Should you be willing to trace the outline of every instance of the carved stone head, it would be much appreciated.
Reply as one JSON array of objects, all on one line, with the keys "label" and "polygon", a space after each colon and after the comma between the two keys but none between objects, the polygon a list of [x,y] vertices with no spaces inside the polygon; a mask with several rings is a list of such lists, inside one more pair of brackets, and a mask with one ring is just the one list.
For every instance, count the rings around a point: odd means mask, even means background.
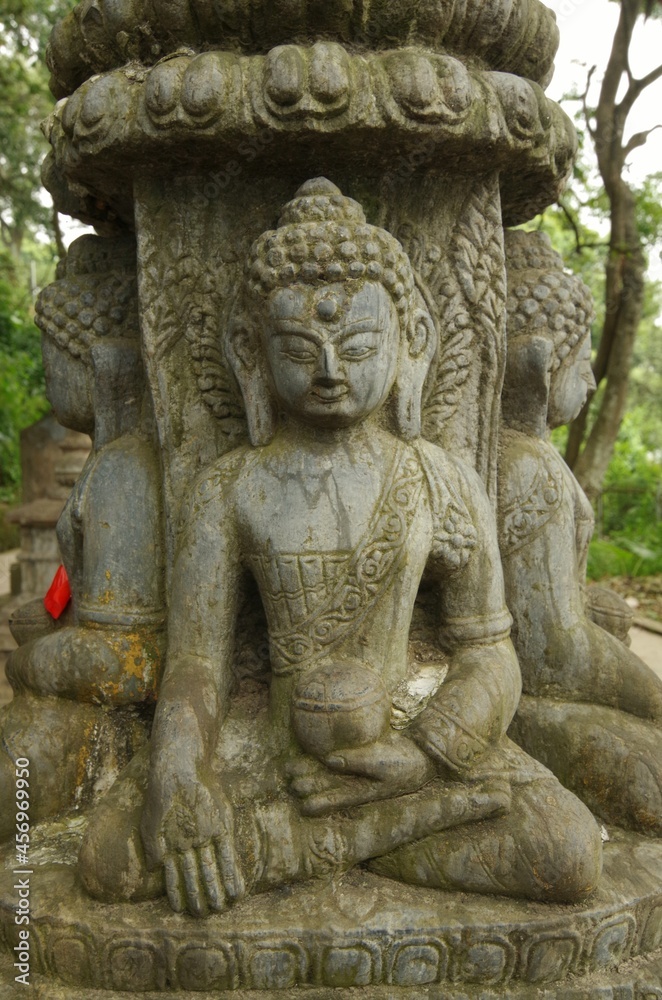
[{"label": "carved stone head", "polygon": [[246,268],[244,282],[231,317],[226,338],[226,354],[244,397],[251,440],[254,445],[268,444],[275,432],[279,413],[311,427],[342,428],[361,422],[393,398],[395,431],[406,439],[420,435],[422,389],[438,344],[435,326],[416,283],[410,261],[398,241],[387,231],[367,224],[362,207],[322,177],[305,183],[284,210],[277,230],[264,233],[253,245]]},{"label": "carved stone head", "polygon": [[84,235],[72,244],[66,258],[58,265],[56,280],[42,291],[37,302],[35,320],[42,332],[42,350],[45,368],[47,395],[59,422],[72,429],[92,433],[100,410],[117,408],[120,397],[133,401],[142,395],[144,382],[140,352],[137,300],[135,242],[132,238],[106,239]]},{"label": "carved stone head", "polygon": [[548,236],[540,232],[506,231],[505,243],[508,278],[507,330],[508,338],[507,366],[502,398],[504,417],[507,423],[519,428],[531,428],[538,424],[553,428],[573,420],[595,387],[591,366],[591,324],[594,314],[591,293],[581,280],[565,272],[562,258],[552,248]]}]

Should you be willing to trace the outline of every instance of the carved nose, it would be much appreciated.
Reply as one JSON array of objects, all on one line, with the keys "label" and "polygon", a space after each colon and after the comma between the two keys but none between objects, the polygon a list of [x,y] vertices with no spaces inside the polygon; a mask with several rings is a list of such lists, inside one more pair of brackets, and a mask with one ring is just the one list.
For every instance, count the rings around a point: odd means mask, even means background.
[{"label": "carved nose", "polygon": [[339,369],[338,360],[337,356],[331,345],[327,345],[322,350],[316,381],[320,384],[326,386],[331,386],[339,384],[344,381],[342,373]]}]

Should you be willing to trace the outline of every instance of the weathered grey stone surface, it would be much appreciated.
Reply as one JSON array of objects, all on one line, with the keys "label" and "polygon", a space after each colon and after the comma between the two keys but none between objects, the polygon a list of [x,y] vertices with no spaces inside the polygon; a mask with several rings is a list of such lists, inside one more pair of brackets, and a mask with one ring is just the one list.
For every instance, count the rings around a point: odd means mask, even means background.
[{"label": "weathered grey stone surface", "polygon": [[[568,477],[541,484],[542,498],[570,528],[523,589],[514,585],[509,542],[539,537],[509,504],[521,452],[535,479],[547,422],[565,420],[588,363],[551,366],[545,322],[571,350],[583,342],[590,306],[580,288],[568,294],[553,262],[542,262],[539,286],[513,309],[513,259],[508,281],[503,227],[527,220],[557,197],[570,171],[577,140],[568,118],[545,94],[558,38],[553,17],[537,0],[508,3],[241,3],[148,5],[100,2],[80,4],[53,32],[49,60],[59,101],[45,129],[53,149],[44,174],[60,208],[96,225],[99,236],[78,241],[37,308],[55,413],[68,427],[94,431],[94,450],[59,527],[74,595],[68,618],[17,649],[8,672],[17,695],[1,721],[8,801],[15,759],[29,756],[32,833],[31,935],[35,988],[58,999],[67,991],[153,992],[431,997],[575,996],[644,996],[659,963],[662,868],[660,841],[617,831],[603,851],[600,827],[579,796],[596,809],[595,783],[581,761],[563,769],[549,748],[570,746],[579,729],[560,723],[552,741],[524,738],[527,704],[539,720],[554,689],[530,687],[545,659],[528,660],[522,616],[549,613],[561,647],[574,650],[574,624],[558,613],[553,587],[561,578],[574,608],[582,580],[574,543],[588,540],[588,525]],[[581,606],[581,626],[602,652],[579,663],[589,681],[607,655],[627,662],[627,622],[612,598],[594,592]],[[568,710],[610,711],[646,733],[631,760],[639,778],[657,760],[657,719],[631,721],[632,703],[574,704]],[[508,738],[523,682],[510,633],[502,559],[528,691],[513,731],[533,756]],[[522,354],[507,333],[507,314],[541,320]],[[653,834],[640,801],[601,815]],[[11,873],[1,897],[8,945],[14,938]],[[654,801],[655,782],[631,786]],[[535,757],[549,761],[570,790]],[[557,498],[575,497],[570,514]]]},{"label": "weathered grey stone surface", "polygon": [[[84,824],[79,820],[42,827],[35,834],[31,946],[35,983],[46,972],[64,995],[78,998],[77,988],[128,991],[137,997],[157,990],[176,996],[222,993],[250,997],[257,990],[270,990],[287,997],[300,986],[304,996],[353,995],[349,989],[363,987],[368,997],[511,997],[515,998],[612,997],[606,988],[636,983],[662,986],[659,976],[662,935],[662,880],[659,876],[662,847],[659,842],[618,831],[605,847],[605,869],[600,888],[588,902],[572,907],[498,899],[484,900],[470,895],[409,888],[367,872],[354,871],[329,883],[317,882],[288,891],[270,893],[202,922],[176,916],[164,902],[108,907],[88,899],[75,875],[75,857]],[[12,925],[12,875],[4,872],[1,893],[4,932],[12,943],[17,931]],[[650,999],[644,991],[612,995]]]},{"label": "weathered grey stone surface", "polygon": [[594,525],[592,507],[548,438],[548,429],[571,421],[595,386],[590,365],[590,324],[592,309],[587,288],[577,279],[564,274],[562,261],[541,233],[510,232],[506,240],[509,277],[508,360],[503,395],[504,430],[501,437],[499,473],[499,533],[509,607],[514,617],[513,634],[526,692],[510,733],[523,747],[548,766],[602,818],[654,836],[662,835],[662,680],[625,645],[632,615],[623,600],[601,588],[585,588],[586,560]]}]

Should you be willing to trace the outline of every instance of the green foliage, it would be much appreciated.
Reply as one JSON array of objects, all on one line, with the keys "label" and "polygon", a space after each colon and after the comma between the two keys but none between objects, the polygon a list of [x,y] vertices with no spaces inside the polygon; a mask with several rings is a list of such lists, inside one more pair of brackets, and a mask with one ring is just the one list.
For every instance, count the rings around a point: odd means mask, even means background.
[{"label": "green foliage", "polygon": [[19,436],[20,430],[42,417],[48,410],[45,392],[39,333],[32,320],[31,295],[26,291],[27,280],[20,281],[20,269],[7,251],[0,250],[0,500],[16,500],[20,484],[20,467]]},{"label": "green foliage", "polygon": [[642,547],[636,546],[639,551],[632,551],[632,543],[628,543],[628,547],[621,546],[604,539],[594,539],[591,543],[589,549],[587,576],[590,581],[597,581],[616,576],[627,577],[649,576],[662,573],[662,552],[655,553]]},{"label": "green foliage", "polygon": [[48,199],[40,184],[40,164],[47,149],[39,125],[53,107],[53,100],[48,89],[48,72],[42,58],[52,24],[67,11],[68,4],[60,0],[5,0],[0,16],[0,91],[2,98],[0,105],[0,231],[4,245],[17,257],[20,253],[24,238],[42,231],[52,235],[53,221]]},{"label": "green foliage", "polygon": [[69,3],[64,0],[5,0],[0,11],[0,93],[0,287],[0,500],[16,500],[20,486],[19,431],[44,415],[49,408],[45,398],[39,335],[32,321],[33,284],[41,287],[52,278],[54,259],[52,244],[55,222],[49,200],[40,184],[40,165],[47,148],[39,125],[53,107],[43,55],[52,24],[66,13]]},{"label": "green foliage", "polygon": [[660,436],[660,424],[662,420],[659,410],[646,405],[635,406],[627,413],[622,425],[612,461],[608,470],[600,503],[597,509],[597,530],[600,536],[594,539],[589,550],[588,575],[590,579],[600,579],[606,576],[642,576],[662,573],[662,450]]}]

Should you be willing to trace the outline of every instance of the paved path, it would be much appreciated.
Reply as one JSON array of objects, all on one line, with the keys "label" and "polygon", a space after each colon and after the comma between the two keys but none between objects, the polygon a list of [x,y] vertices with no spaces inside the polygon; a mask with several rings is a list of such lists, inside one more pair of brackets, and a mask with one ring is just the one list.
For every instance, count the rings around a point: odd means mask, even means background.
[{"label": "paved path", "polygon": [[637,627],[632,627],[630,634],[632,641],[631,648],[639,657],[662,678],[662,634],[650,631]]}]

